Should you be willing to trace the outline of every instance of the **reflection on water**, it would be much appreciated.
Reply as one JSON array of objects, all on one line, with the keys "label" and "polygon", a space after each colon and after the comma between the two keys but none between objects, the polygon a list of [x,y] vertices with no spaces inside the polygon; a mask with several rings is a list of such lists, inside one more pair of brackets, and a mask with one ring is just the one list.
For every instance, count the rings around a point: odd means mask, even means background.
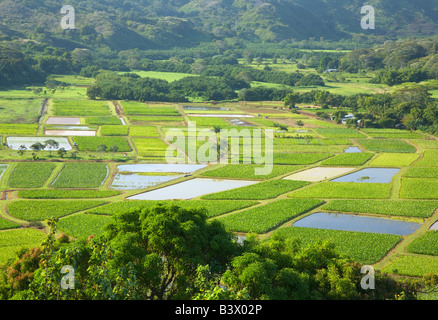
[{"label": "reflection on water", "polygon": [[161,200],[184,199],[190,199],[207,194],[223,191],[246,186],[257,183],[257,181],[229,180],[203,179],[194,179],[186,181],[180,183],[147,192],[128,198],[128,200]]},{"label": "reflection on water", "polygon": [[45,133],[45,135],[50,136],[96,136],[96,131],[92,131],[84,130],[86,131],[80,130],[46,130]]},{"label": "reflection on water", "polygon": [[89,130],[96,130],[87,126],[51,126],[49,130],[80,130],[84,131]]},{"label": "reflection on water", "polygon": [[332,213],[323,213],[321,212],[312,214],[294,223],[293,226],[298,227],[304,227],[322,229],[365,232],[376,233],[400,235],[408,235],[416,231],[422,224],[417,223],[376,217],[371,217],[355,215]]},{"label": "reflection on water", "polygon": [[398,173],[401,169],[393,168],[367,168],[332,180],[334,182],[348,182],[369,183],[391,183],[393,176]]},{"label": "reflection on water", "polygon": [[178,178],[181,176],[152,176],[137,174],[123,174],[117,173],[110,187],[116,190],[137,190],[144,189],[164,183]]},{"label": "reflection on water", "polygon": [[230,109],[223,107],[213,107],[195,106],[184,106],[183,109],[188,110],[196,110],[207,111],[211,110],[216,111],[226,111],[230,110]]},{"label": "reflection on water", "polygon": [[47,121],[46,120],[46,124],[65,125],[80,125],[81,123],[81,122],[80,118],[62,117],[49,117]]},{"label": "reflection on water", "polygon": [[363,151],[360,148],[356,147],[350,147],[348,148],[343,152],[348,153],[360,153]]},{"label": "reflection on water", "polygon": [[239,119],[233,119],[229,121],[235,125],[242,126],[253,126],[253,125],[247,122],[243,121]]},{"label": "reflection on water", "polygon": [[191,173],[204,168],[208,165],[202,165],[180,164],[129,164],[127,165],[120,165],[117,167],[119,172],[147,173]]},{"label": "reflection on water", "polygon": [[[10,148],[14,150],[19,150],[20,146],[24,146],[29,150],[32,145],[39,142],[39,143],[44,144],[48,140],[54,140],[59,143],[58,148],[59,149],[63,148],[67,151],[72,150],[72,147],[69,142],[67,138],[55,137],[7,137],[6,142],[9,148]],[[45,150],[48,151],[47,147]]]},{"label": "reflection on water", "polygon": [[252,118],[255,116],[243,114],[190,114],[187,116],[192,117],[207,117],[224,118]]}]

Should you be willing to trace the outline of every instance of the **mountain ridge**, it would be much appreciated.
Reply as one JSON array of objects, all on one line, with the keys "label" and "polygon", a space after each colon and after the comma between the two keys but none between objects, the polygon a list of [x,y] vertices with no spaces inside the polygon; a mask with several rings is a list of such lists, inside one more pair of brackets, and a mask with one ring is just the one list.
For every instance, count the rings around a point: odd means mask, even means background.
[{"label": "mountain ridge", "polygon": [[60,26],[62,1],[54,0],[1,0],[0,5],[0,36],[5,40],[21,34],[31,39],[48,43],[53,42],[67,48],[81,46],[87,48],[107,46],[112,50],[147,49],[159,49],[173,47],[190,47],[206,41],[218,41],[226,39],[234,39],[258,42],[304,41],[310,39],[336,41],[362,36],[387,38],[417,36],[430,36],[438,33],[438,6],[434,5],[434,0],[400,0],[371,0],[366,3],[372,5],[376,8],[376,30],[361,30],[360,21],[363,15],[359,12],[364,3],[358,0],[341,1],[337,0],[141,0],[112,1],[102,0],[71,0],[69,4],[75,7],[77,30],[62,30]]}]

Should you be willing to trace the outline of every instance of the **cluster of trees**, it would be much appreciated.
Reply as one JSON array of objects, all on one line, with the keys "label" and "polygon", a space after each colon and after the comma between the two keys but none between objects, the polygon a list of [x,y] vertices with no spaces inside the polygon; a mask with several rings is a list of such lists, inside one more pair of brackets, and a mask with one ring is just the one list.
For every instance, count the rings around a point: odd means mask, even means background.
[{"label": "cluster of trees", "polygon": [[204,76],[197,77],[187,77],[177,81],[170,83],[171,90],[175,91],[184,96],[189,96],[193,98],[201,98],[208,101],[214,100],[219,101],[237,99],[237,93],[235,92],[251,86],[243,80],[234,78],[222,77],[221,78]]},{"label": "cluster of trees", "polygon": [[153,101],[182,102],[188,101],[185,97],[172,90],[169,83],[164,80],[148,78],[142,78],[134,74],[129,74],[119,75],[114,72],[101,72],[96,77],[96,84],[87,88],[87,94],[90,99],[103,98],[101,99],[116,100]]},{"label": "cluster of trees", "polygon": [[407,69],[382,69],[378,71],[376,75],[371,81],[373,83],[378,83],[387,85],[392,86],[404,83],[413,82],[418,83],[427,80],[431,78],[429,72],[423,69],[415,68],[409,68]]},{"label": "cluster of trees", "polygon": [[354,50],[347,54],[339,60],[339,69],[343,71],[354,73],[362,71],[379,71],[373,81],[379,83],[394,85],[406,82],[419,82],[429,79],[438,79],[438,37],[432,37],[430,38],[398,42],[387,41],[384,45],[373,48]]},{"label": "cluster of trees", "polygon": [[390,94],[379,94],[361,97],[358,101],[359,107],[365,109],[364,118],[364,124],[370,126],[388,128],[393,128],[398,124],[403,124],[407,129],[416,130],[420,130],[434,134],[438,133],[438,103],[436,99],[432,99],[430,93],[426,87],[419,85],[412,85],[407,87],[401,88],[396,90]]},{"label": "cluster of trees", "polygon": [[4,46],[0,46],[0,87],[7,87],[25,84],[42,83],[45,81],[46,74],[41,70],[34,66],[35,62],[30,59],[26,58],[24,54],[19,51]]},{"label": "cluster of trees", "polygon": [[[261,87],[251,88],[250,84],[240,76],[234,78],[226,76],[221,77],[205,76],[189,76],[179,80],[170,83],[164,80],[148,78],[142,78],[135,74],[127,73],[120,75],[116,73],[107,71],[96,74],[96,83],[87,89],[87,94],[89,98],[94,99],[98,98],[115,100],[156,101],[179,102],[186,102],[188,96],[195,99],[200,98],[207,101],[216,101],[233,100],[237,99],[245,101],[282,101],[290,90],[284,89],[276,89]],[[87,72],[98,72],[88,67]]]},{"label": "cluster of trees", "polygon": [[[16,261],[9,263],[0,282],[0,299],[65,300],[206,300],[307,299],[380,299],[414,298],[416,287],[414,283],[397,281],[384,274],[376,273],[375,290],[365,290],[361,288],[361,266],[347,257],[339,254],[330,242],[320,242],[304,247],[298,240],[275,236],[266,241],[261,241],[251,234],[243,243],[236,241],[235,237],[226,231],[221,223],[215,220],[208,222],[206,212],[202,209],[185,209],[172,205],[159,205],[148,208],[139,208],[130,212],[115,214],[100,236],[93,236],[72,241],[64,234],[57,236],[56,219],[48,219],[48,235],[41,247],[23,250]],[[66,265],[74,267],[74,288],[62,291],[61,282],[65,274],[61,272]]]},{"label": "cluster of trees", "polygon": [[334,107],[344,111],[344,113],[353,112],[357,120],[362,119],[365,127],[395,128],[397,125],[401,124],[408,129],[413,130],[420,130],[434,134],[438,133],[438,101],[432,98],[428,88],[424,85],[414,84],[396,90],[391,93],[369,94],[360,94],[349,96],[344,96],[335,94],[322,90],[314,90],[303,93],[299,93],[293,92],[288,94],[284,100],[285,105],[291,107],[299,103],[312,104],[322,106],[322,110],[318,114],[323,119],[329,119],[329,113],[323,110],[330,107]]},{"label": "cluster of trees", "polygon": [[241,101],[284,101],[287,95],[291,93],[291,90],[287,89],[278,89],[263,87],[253,87],[255,88],[244,89],[238,92],[238,99]]},{"label": "cluster of trees", "polygon": [[[65,148],[59,148],[59,143],[56,141],[52,139],[47,139],[49,140],[44,141],[44,143],[39,142],[33,143],[35,144],[30,145],[30,149],[33,151],[32,156],[34,160],[38,160],[38,154],[40,151],[47,150],[49,151],[49,157],[53,156],[52,155],[52,151],[57,149],[57,153],[61,158],[65,156],[67,152]],[[18,149],[18,154],[22,157],[27,149],[25,145],[21,145]]]}]

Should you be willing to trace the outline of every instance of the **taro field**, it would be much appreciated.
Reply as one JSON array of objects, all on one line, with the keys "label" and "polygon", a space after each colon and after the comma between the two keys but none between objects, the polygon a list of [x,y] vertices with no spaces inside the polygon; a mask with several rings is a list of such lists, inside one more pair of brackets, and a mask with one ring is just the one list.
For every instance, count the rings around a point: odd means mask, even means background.
[{"label": "taro field", "polygon": [[[438,210],[438,138],[419,132],[390,129],[355,129],[307,115],[293,114],[276,103],[261,103],[242,104],[238,102],[220,103],[214,106],[208,103],[190,103],[182,104],[127,101],[90,101],[67,92],[49,99],[46,109],[37,111],[41,101],[32,100],[29,106],[34,112],[20,122],[3,117],[0,126],[0,264],[14,258],[21,248],[39,247],[44,239],[48,218],[58,218],[58,231],[76,239],[101,234],[115,215],[167,204],[203,210],[210,220],[222,223],[226,229],[243,239],[250,233],[263,240],[273,236],[298,239],[306,246],[324,241],[331,242],[340,253],[356,261],[398,276],[421,276],[438,270]],[[223,140],[220,130],[229,130],[229,137]],[[287,130],[278,130],[278,123],[286,124]],[[188,127],[189,121],[197,125],[193,131]],[[272,131],[273,141],[268,140]]]}]

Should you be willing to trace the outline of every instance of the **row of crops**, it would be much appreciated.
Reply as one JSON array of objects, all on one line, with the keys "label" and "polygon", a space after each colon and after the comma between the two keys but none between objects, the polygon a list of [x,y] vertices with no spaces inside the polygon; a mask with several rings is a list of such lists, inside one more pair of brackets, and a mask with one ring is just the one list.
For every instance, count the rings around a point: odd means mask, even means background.
[{"label": "row of crops", "polygon": [[[255,175],[256,164],[218,165],[185,178],[180,178],[166,184],[170,185],[195,177],[219,179],[254,180],[258,183],[244,187],[205,195],[189,200],[173,200],[172,204],[190,208],[203,208],[210,219],[216,219],[222,222],[228,230],[243,235],[250,232],[266,237],[275,234],[284,237],[299,238],[305,245],[329,238],[341,252],[365,264],[382,263],[380,267],[389,272],[415,276],[438,267],[438,254],[435,244],[438,236],[436,231],[427,228],[436,218],[438,203],[438,141],[420,133],[396,130],[368,129],[356,130],[304,116],[278,112],[244,119],[258,128],[274,129],[274,123],[302,120],[304,127],[290,125],[288,132],[278,132],[274,141],[273,171],[265,177]],[[110,184],[116,173],[116,163],[94,161],[80,162],[17,162],[4,160],[0,166],[0,189],[11,197],[0,202],[0,213],[9,219],[0,219],[0,234],[0,244],[17,243],[12,233],[37,231],[28,228],[16,229],[28,223],[41,222],[50,215],[60,218],[59,229],[73,237],[85,237],[103,232],[103,228],[114,214],[151,206],[163,201],[125,199],[146,190],[114,191]],[[219,127],[241,129],[230,122],[228,118],[188,116],[171,104],[148,104],[137,102],[120,102],[119,110],[110,102],[73,103],[68,101],[55,101],[49,110],[50,116],[79,117],[83,125],[96,126],[97,137],[74,136],[69,141],[77,143],[80,153],[96,152],[100,145],[117,146],[117,153],[133,153],[138,161],[163,162],[169,141],[165,142],[164,136],[167,129],[178,128],[187,136],[186,121],[195,121],[198,129]],[[398,219],[420,222],[425,226],[409,236],[377,233],[294,227],[295,222],[316,212],[329,212]],[[399,172],[390,183],[369,183],[333,182],[328,179],[314,182],[282,179],[292,174],[316,167],[352,167],[355,171],[364,168],[400,168]],[[39,126],[22,125],[16,126],[0,125],[0,134],[5,142],[8,136],[35,136]],[[40,238],[29,233],[29,242],[22,245],[37,244]],[[357,147],[362,152],[344,153],[348,147]],[[394,259],[384,260],[390,250],[395,250]],[[204,145],[204,140],[195,142],[197,150]],[[403,244],[408,238],[409,243],[404,250]],[[128,125],[121,124],[122,117]]]}]

